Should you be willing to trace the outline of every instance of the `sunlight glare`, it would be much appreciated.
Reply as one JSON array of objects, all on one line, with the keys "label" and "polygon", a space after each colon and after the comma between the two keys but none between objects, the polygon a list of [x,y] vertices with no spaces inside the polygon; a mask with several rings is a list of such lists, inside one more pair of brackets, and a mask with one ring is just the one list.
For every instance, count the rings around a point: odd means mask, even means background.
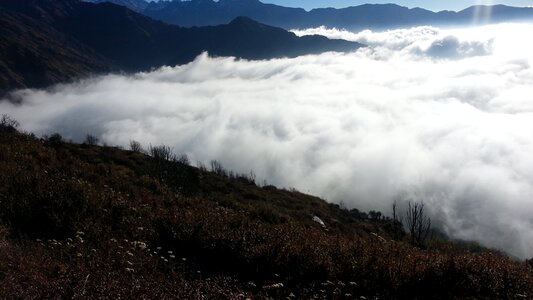
[{"label": "sunlight glare", "polygon": [[476,7],[475,5],[473,16],[473,23],[474,25],[481,24],[486,24],[490,21],[492,13],[492,9],[493,1],[491,0],[477,0]]}]

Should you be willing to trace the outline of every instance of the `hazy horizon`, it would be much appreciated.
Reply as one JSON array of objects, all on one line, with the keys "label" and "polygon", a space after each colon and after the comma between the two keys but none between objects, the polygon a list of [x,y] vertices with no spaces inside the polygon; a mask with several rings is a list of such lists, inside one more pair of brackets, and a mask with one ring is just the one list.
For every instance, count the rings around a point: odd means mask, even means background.
[{"label": "hazy horizon", "polygon": [[[498,4],[520,7],[529,7],[533,6],[533,0],[505,0],[501,1],[485,0],[479,0],[461,1],[457,0],[442,2],[431,2],[420,0],[375,1],[359,0],[258,0],[264,3],[276,4],[277,5],[289,7],[302,8],[309,10],[316,8],[326,8],[330,7],[337,8],[343,8],[365,4],[386,4],[391,3],[412,8],[418,7],[437,12],[438,11],[448,10],[459,11],[474,5],[500,5]],[[166,0],[144,0],[147,2],[153,1],[157,2]]]},{"label": "hazy horizon", "polygon": [[259,0],[265,3],[270,3],[284,6],[297,7],[303,8],[307,10],[315,8],[321,8],[328,7],[341,8],[365,4],[383,4],[392,3],[411,8],[418,7],[434,11],[450,10],[459,11],[474,5],[494,5],[501,4],[510,6],[525,7],[533,5],[533,0],[509,0],[505,1],[479,0],[461,1],[457,0],[441,2],[442,1],[405,0],[389,1],[342,0]]}]

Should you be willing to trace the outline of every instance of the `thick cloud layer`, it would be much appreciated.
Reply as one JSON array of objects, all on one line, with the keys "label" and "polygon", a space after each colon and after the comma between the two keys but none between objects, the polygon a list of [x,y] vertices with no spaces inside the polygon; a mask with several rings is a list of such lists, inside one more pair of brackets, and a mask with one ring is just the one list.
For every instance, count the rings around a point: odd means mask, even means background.
[{"label": "thick cloud layer", "polygon": [[425,27],[379,33],[367,31],[356,34],[322,28],[309,31],[364,41],[373,46],[350,54],[328,53],[322,55],[264,61],[246,61],[202,55],[188,65],[164,68],[132,76],[110,75],[50,89],[18,91],[11,97],[22,100],[21,106],[0,101],[0,112],[9,114],[19,120],[25,129],[39,135],[56,132],[80,142],[87,133],[97,135],[105,143],[127,146],[132,138],[146,145],[163,143],[172,146],[177,153],[188,154],[192,161],[220,160],[227,168],[242,172],[253,169],[259,179],[322,196],[331,201],[366,210],[377,209],[389,213],[392,200],[425,202],[434,219],[447,233],[456,238],[473,239],[521,257],[533,256],[533,93],[532,46],[523,42],[533,27],[525,25],[502,25],[483,28],[448,31]]},{"label": "thick cloud layer", "polygon": [[[481,29],[480,28],[467,30],[463,29],[442,31],[437,28],[426,26],[407,29],[392,30],[384,32],[373,32],[370,30],[366,30],[356,33],[351,32],[334,28],[330,29],[323,26],[317,28],[313,28],[302,30],[291,30],[298,36],[318,34],[326,36],[332,39],[341,39],[359,42],[370,46],[374,49],[379,49],[391,55],[390,51],[394,51],[394,54],[398,56],[408,56],[412,59],[416,56],[437,58],[444,59],[457,59],[476,56],[487,55],[492,52],[493,34],[491,35],[489,30],[496,30],[501,36],[503,31],[508,31],[517,26],[504,25],[503,26],[488,26]],[[479,34],[486,35],[480,37]]]}]

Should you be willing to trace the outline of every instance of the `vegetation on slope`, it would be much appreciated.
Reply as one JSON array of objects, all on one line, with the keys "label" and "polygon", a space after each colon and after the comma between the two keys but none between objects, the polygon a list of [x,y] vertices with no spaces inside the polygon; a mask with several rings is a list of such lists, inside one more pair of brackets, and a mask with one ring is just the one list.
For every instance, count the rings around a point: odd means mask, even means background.
[{"label": "vegetation on slope", "polygon": [[[84,144],[65,143],[57,134],[44,139],[15,131],[16,124],[5,118],[0,127],[0,296],[10,298],[98,298],[222,298],[325,298],[329,299],[390,298],[507,298],[516,299],[533,297],[533,271],[527,263],[513,261],[501,254],[483,249],[474,249],[447,242],[434,242],[424,247],[414,247],[397,222],[375,216],[371,220],[357,210],[350,211],[311,196],[270,186],[257,187],[252,176],[230,174],[214,162],[212,171],[189,166],[185,157],[177,159],[163,147],[151,147],[152,157],[139,151],[126,151],[118,148],[97,146],[93,137]],[[315,216],[324,221],[325,227],[313,220]]]}]

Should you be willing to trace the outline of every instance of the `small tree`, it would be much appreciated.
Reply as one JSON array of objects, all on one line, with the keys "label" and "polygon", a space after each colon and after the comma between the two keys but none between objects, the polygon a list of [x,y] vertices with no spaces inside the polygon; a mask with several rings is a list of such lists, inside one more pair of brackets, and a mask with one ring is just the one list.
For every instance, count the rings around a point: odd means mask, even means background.
[{"label": "small tree", "polygon": [[99,140],[98,138],[90,134],[87,134],[84,143],[88,145],[97,145]]},{"label": "small tree", "polygon": [[154,146],[150,145],[149,150],[151,156],[158,161],[161,161],[172,162],[176,161],[176,157],[173,153],[173,150],[168,146],[162,145],[158,146]]},{"label": "small tree", "polygon": [[137,141],[133,140],[131,140],[130,143],[130,147],[131,151],[137,152],[139,153],[143,151],[141,143]]},{"label": "small tree", "polygon": [[393,221],[397,221],[401,223],[401,218],[398,216],[397,211],[397,201],[395,200],[392,205],[392,216]]},{"label": "small tree", "polygon": [[158,146],[154,146],[150,145],[148,150],[153,159],[152,160],[152,174],[157,178],[163,181],[168,181],[174,171],[174,163],[176,160],[176,158],[169,146],[162,145]]},{"label": "small tree", "polygon": [[394,239],[399,240],[401,240],[405,235],[405,230],[403,224],[402,218],[399,214],[397,208],[397,201],[395,200],[392,205],[392,219],[388,220],[391,221],[385,226],[391,229],[389,229]]},{"label": "small tree", "polygon": [[525,261],[527,265],[529,265],[532,269],[533,267],[533,258],[529,258],[531,259],[526,259],[526,261]]},{"label": "small tree", "polygon": [[207,172],[208,171],[207,167],[205,163],[201,161],[197,161],[197,164],[196,165],[199,170],[203,172]]},{"label": "small tree", "polygon": [[250,170],[248,178],[250,182],[255,184],[256,176],[255,172],[252,170]]},{"label": "small tree", "polygon": [[47,141],[54,146],[58,146],[62,145],[64,141],[62,136],[58,133],[55,133],[51,135],[47,137],[46,136]]},{"label": "small tree", "polygon": [[0,120],[0,132],[14,132],[19,125],[19,122],[12,118],[8,115],[7,114],[3,114]]},{"label": "small tree", "polygon": [[219,161],[215,160],[211,160],[210,162],[211,168],[211,172],[212,172],[220,176],[228,176],[228,174],[227,172]]},{"label": "small tree", "polygon": [[411,238],[412,243],[418,246],[424,246],[430,232],[431,226],[431,219],[425,215],[423,202],[419,203],[414,203],[408,202],[408,209],[406,215],[406,221],[407,225]]},{"label": "small tree", "polygon": [[190,165],[190,161],[187,155],[185,154],[182,155],[177,158],[177,162],[182,163],[180,164],[188,165],[186,166]]},{"label": "small tree", "polygon": [[373,211],[373,210],[368,213],[371,220],[377,221],[381,219],[382,213],[378,211]]}]

